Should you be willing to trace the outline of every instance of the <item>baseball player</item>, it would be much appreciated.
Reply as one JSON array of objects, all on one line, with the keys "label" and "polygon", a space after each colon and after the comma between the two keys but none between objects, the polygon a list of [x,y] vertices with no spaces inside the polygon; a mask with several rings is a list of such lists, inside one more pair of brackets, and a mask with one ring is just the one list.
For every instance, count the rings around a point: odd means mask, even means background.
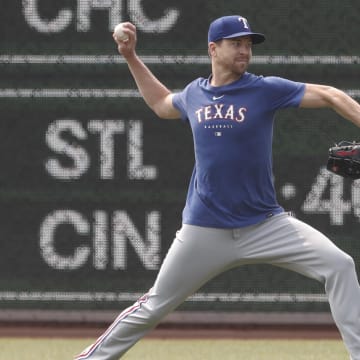
[{"label": "baseball player", "polygon": [[248,22],[243,16],[223,16],[210,24],[208,35],[208,50],[213,71],[209,78],[199,78],[188,84],[182,92],[173,94],[153,75],[136,54],[136,27],[130,23],[125,24],[126,41],[116,40],[120,54],[127,60],[129,68],[146,103],[162,119],[181,119],[189,124],[193,134],[195,157],[195,164],[183,213],[182,226],[178,232],[164,260],[153,287],[132,306],[123,311],[103,335],[75,359],[80,360],[117,360],[133,345],[158,324],[161,319],[212,278],[227,270],[244,264],[257,263],[271,264],[300,273],[323,284],[328,298],[334,320],[341,334],[352,360],[360,360],[360,289],[353,259],[337,247],[323,234],[288,214],[277,202],[272,177],[272,130],[276,111],[287,107],[320,108],[330,108],[360,127],[360,105],[345,93],[333,87],[295,82],[283,78],[257,76],[246,71],[252,55],[252,46],[264,42],[264,34],[252,32]]}]

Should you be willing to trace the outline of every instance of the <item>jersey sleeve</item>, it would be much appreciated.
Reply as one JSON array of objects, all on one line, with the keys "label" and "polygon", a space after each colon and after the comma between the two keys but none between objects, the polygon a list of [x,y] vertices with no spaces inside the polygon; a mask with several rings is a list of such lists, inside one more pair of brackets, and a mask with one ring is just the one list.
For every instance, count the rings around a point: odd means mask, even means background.
[{"label": "jersey sleeve", "polygon": [[283,108],[294,107],[299,107],[305,91],[305,83],[296,82],[282,78],[278,77],[266,77],[264,81],[267,91],[267,96],[270,106],[275,110]]},{"label": "jersey sleeve", "polygon": [[172,99],[173,105],[176,109],[180,111],[182,121],[188,121],[187,113],[186,112],[186,108],[185,91],[181,91],[183,92],[175,93]]},{"label": "jersey sleeve", "polygon": [[190,91],[192,87],[193,82],[184,87],[186,88],[180,92],[174,94],[173,98],[172,99],[173,105],[176,109],[180,111],[181,115],[181,119],[185,122],[189,122],[187,111],[188,107],[188,100],[190,95]]}]

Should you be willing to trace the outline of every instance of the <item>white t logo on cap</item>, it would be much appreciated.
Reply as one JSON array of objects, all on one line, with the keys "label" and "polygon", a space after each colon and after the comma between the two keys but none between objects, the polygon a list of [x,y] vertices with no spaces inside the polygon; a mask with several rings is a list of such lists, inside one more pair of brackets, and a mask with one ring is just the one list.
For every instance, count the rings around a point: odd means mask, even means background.
[{"label": "white t logo on cap", "polygon": [[249,27],[247,19],[243,17],[239,17],[238,20],[243,23],[244,28],[249,29]]}]

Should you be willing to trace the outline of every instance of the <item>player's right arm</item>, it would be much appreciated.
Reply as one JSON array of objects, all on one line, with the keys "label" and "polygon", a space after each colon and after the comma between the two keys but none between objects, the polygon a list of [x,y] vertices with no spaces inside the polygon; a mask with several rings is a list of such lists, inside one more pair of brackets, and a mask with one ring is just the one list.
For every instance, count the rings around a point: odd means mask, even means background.
[{"label": "player's right arm", "polygon": [[172,99],[173,94],[165,85],[160,82],[136,54],[136,42],[137,44],[136,27],[130,22],[124,24],[124,31],[128,36],[128,41],[118,41],[114,35],[112,36],[117,44],[119,53],[124,57],[127,62],[130,71],[142,96],[147,104],[160,118],[169,119],[177,119],[181,117],[180,113],[173,105]]}]

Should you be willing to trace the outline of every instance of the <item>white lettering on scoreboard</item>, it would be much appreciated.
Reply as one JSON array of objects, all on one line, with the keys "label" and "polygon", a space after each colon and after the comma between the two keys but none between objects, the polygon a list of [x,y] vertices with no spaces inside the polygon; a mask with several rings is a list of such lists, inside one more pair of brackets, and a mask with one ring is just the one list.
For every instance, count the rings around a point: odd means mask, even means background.
[{"label": "white lettering on scoreboard", "polygon": [[[124,120],[90,120],[85,128],[80,121],[73,119],[59,119],[50,124],[45,135],[45,140],[49,148],[55,153],[59,155],[64,156],[71,160],[71,164],[62,164],[60,159],[53,157],[46,160],[45,167],[50,176],[57,179],[66,180],[73,180],[78,179],[82,176],[89,170],[91,163],[91,157],[85,146],[81,144],[92,135],[99,136],[99,160],[100,165],[99,174],[100,179],[115,179],[115,135],[126,135],[127,149],[127,178],[131,180],[156,180],[158,171],[154,165],[143,165],[143,122],[136,120],[130,120],[126,126]],[[69,134],[72,138],[65,138],[65,134]]]},{"label": "white lettering on scoreboard", "polygon": [[311,187],[310,191],[307,195],[301,209],[306,214],[312,214],[314,215],[325,214],[329,215],[330,224],[334,226],[342,226],[345,222],[345,215],[353,214],[356,217],[360,219],[360,180],[352,181],[350,189],[350,195],[348,199],[346,199],[346,192],[344,178],[328,171],[325,167],[321,167],[319,173]]},{"label": "white lettering on scoreboard", "polygon": [[[84,215],[74,210],[65,209],[63,210],[56,210],[47,215],[41,224],[40,233],[40,244],[41,254],[45,262],[51,267],[58,270],[75,270],[84,266],[90,259],[94,268],[98,270],[104,270],[108,268],[124,270],[127,268],[127,249],[129,244],[137,254],[145,269],[150,270],[158,269],[160,260],[159,254],[160,250],[160,227],[161,217],[159,211],[152,211],[145,214],[145,233],[143,237],[126,212],[121,210],[109,214],[101,210],[94,211],[92,220],[87,219]],[[56,234],[60,227],[65,225],[72,226],[75,233],[79,236],[86,237],[86,244],[74,246],[71,254],[61,254],[58,250]]]},{"label": "white lettering on scoreboard", "polygon": [[[136,25],[138,29],[146,33],[165,33],[175,26],[180,14],[179,9],[171,8],[165,8],[161,17],[155,19],[147,17],[142,4],[142,0],[76,0],[76,10],[67,7],[59,9],[56,15],[51,19],[41,15],[40,0],[22,0],[22,5],[24,17],[27,23],[33,28],[40,33],[59,33],[66,30],[72,24],[75,18],[76,24],[76,30],[79,32],[87,32],[91,30],[91,17],[93,11],[104,10],[108,12],[108,28],[111,32],[117,24],[124,21],[127,18]],[[126,17],[124,11],[125,5],[128,10]]]},{"label": "white lettering on scoreboard", "polygon": [[[127,248],[128,244],[132,247],[146,270],[158,270],[160,260],[161,240],[161,213],[155,210],[145,213],[145,234],[141,234],[126,211],[122,210],[114,211],[112,215],[100,210],[94,210],[93,215],[93,221],[86,219],[84,215],[71,209],[58,209],[53,211],[45,217],[40,226],[40,246],[42,258],[50,267],[60,270],[75,270],[82,267],[92,259],[92,265],[96,270],[115,269],[125,270],[127,266]],[[122,140],[126,142],[126,156],[125,175],[127,179],[149,181],[158,179],[158,168],[154,165],[145,165],[143,159],[143,122],[138,120],[89,120],[85,125],[77,119],[59,119],[50,123],[45,134],[45,142],[53,154],[43,163],[48,174],[57,181],[77,181],[88,172],[92,163],[99,164],[98,178],[105,181],[116,178],[115,164],[117,163],[117,154],[115,150],[116,136],[122,136]],[[66,225],[71,227],[77,236],[91,237],[91,244],[74,246],[70,256],[62,254],[58,251],[59,228]],[[92,158],[93,154],[84,145],[90,136],[98,138],[98,153],[96,161]]]}]

